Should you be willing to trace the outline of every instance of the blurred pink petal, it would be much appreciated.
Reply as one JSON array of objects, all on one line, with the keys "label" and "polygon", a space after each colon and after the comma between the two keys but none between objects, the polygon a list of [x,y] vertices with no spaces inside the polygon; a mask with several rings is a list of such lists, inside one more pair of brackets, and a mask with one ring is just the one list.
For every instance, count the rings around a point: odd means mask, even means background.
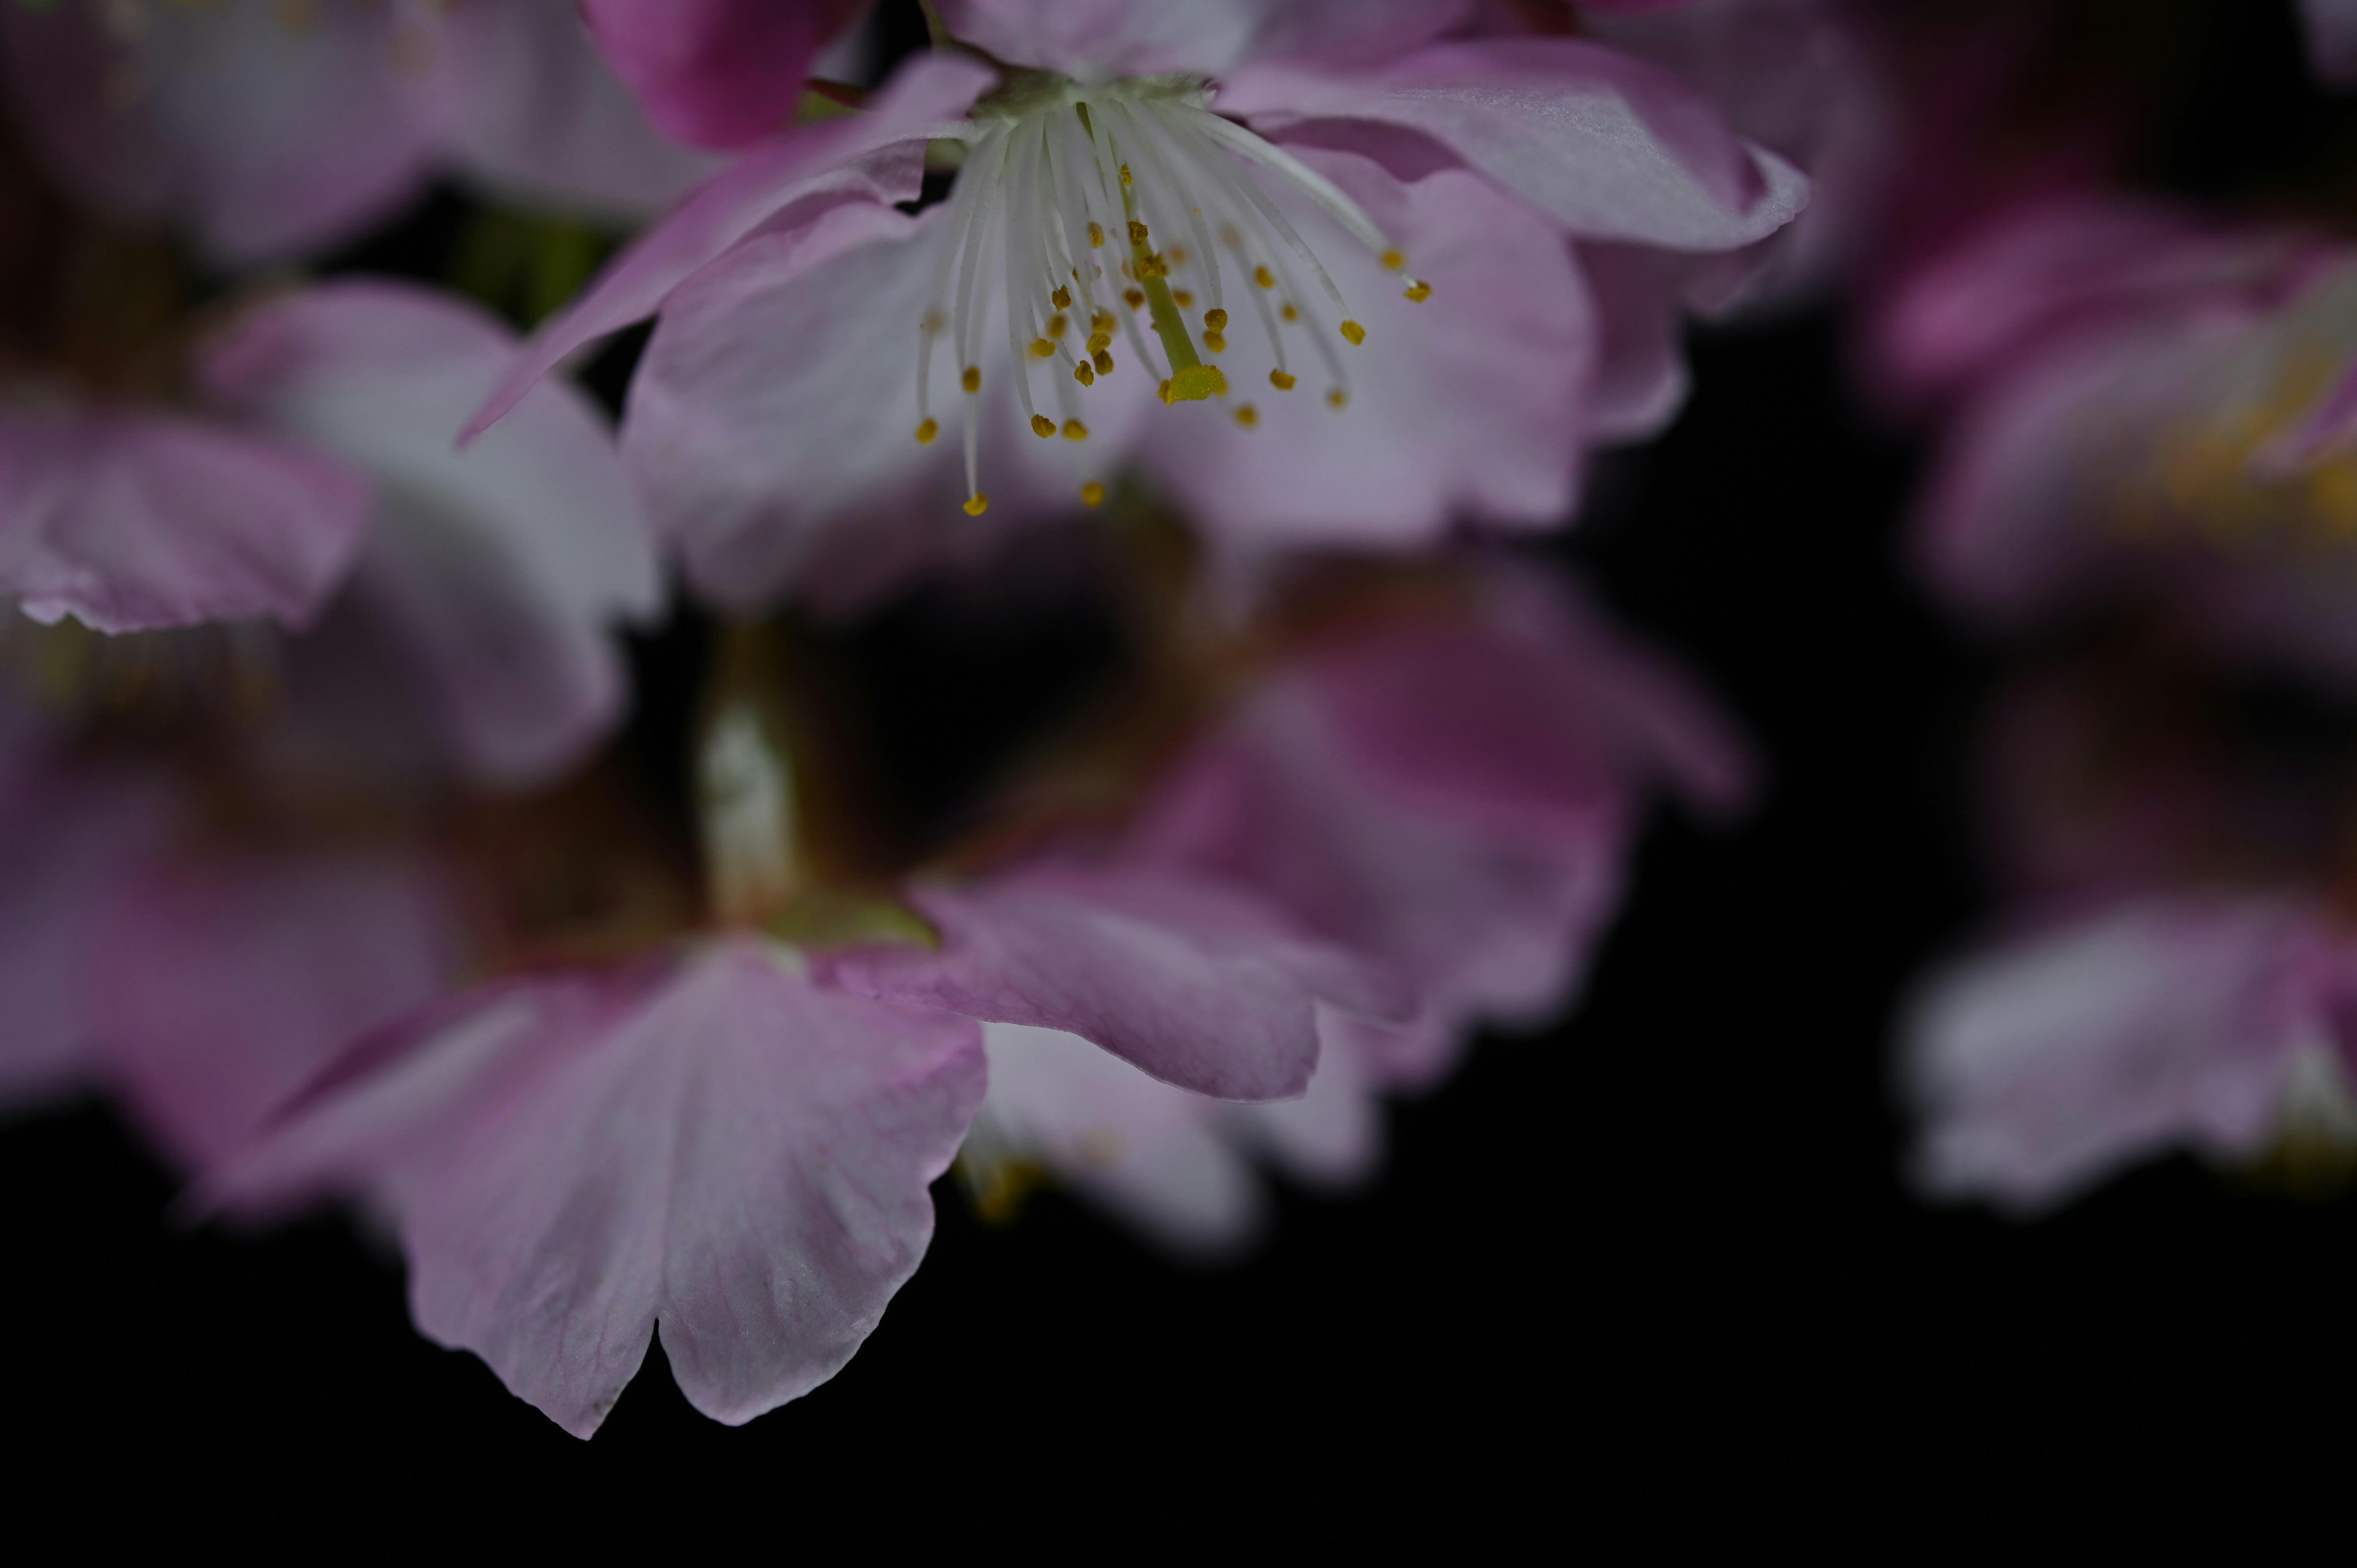
[{"label": "blurred pink petal", "polygon": [[393,1208],[412,1271],[412,1311],[429,1337],[480,1354],[512,1390],[577,1436],[594,1433],[639,1367],[658,1325],[679,1387],[698,1411],[735,1425],[809,1391],[848,1361],[920,1259],[933,1227],[928,1184],[947,1168],[984,1091],[980,1031],[962,1018],[856,999],[813,986],[783,949],[740,939],[614,975],[525,979],[479,990],[353,1058],[214,1187],[217,1197],[248,1209],[267,1208],[325,1188],[361,1188]]},{"label": "blurred pink petal", "polygon": [[88,993],[89,1024],[99,1058],[141,1122],[184,1164],[204,1168],[233,1152],[285,1101],[360,1036],[432,1000],[456,979],[459,954],[458,910],[450,889],[424,864],[396,856],[338,853],[207,860],[186,858],[147,868],[113,900],[77,967]]},{"label": "blurred pink petal", "polygon": [[1250,56],[1355,65],[1392,58],[1439,36],[1464,16],[1470,0],[1196,0],[1183,6],[1146,0],[942,0],[941,13],[952,36],[1011,63],[1060,72],[1084,81],[1174,72],[1222,74]]},{"label": "blurred pink petal", "polygon": [[1921,1178],[1932,1191],[2033,1211],[2059,1202],[2130,1162],[2169,1148],[2190,1148],[2220,1157],[2254,1157],[2276,1129],[2303,1056],[2341,1052],[2327,1021],[2339,970],[2326,929],[2314,912],[2294,904],[2186,898],[2130,903],[1966,959],[1928,986],[1907,1032],[1909,1081],[1928,1122],[1919,1157]]},{"label": "blurred pink petal", "polygon": [[929,131],[961,115],[993,80],[991,71],[968,60],[925,55],[900,69],[860,114],[797,129],[749,154],[703,188],[618,257],[570,308],[541,329],[466,425],[470,440],[511,409],[529,389],[574,349],[657,312],[676,287],[773,218],[788,221],[799,203],[805,214],[823,205],[863,196],[884,203],[914,199],[921,178],[921,142]]},{"label": "blurred pink petal", "polygon": [[864,0],[581,0],[581,12],[611,65],[639,95],[653,123],[669,135],[694,147],[733,147],[782,131],[791,124],[802,98],[811,62],[823,45],[866,8]]},{"label": "blurred pink petal", "polygon": [[372,502],[364,484],[345,467],[321,456],[220,424],[178,416],[34,406],[0,413],[0,594],[16,598],[25,613],[47,624],[70,614],[99,631],[120,632],[213,620],[269,618],[296,627],[309,621],[344,575],[365,535]]},{"label": "blurred pink petal", "polygon": [[435,145],[435,127],[418,107],[419,74],[395,68],[405,20],[394,5],[329,5],[314,7],[305,27],[289,27],[273,0],[224,0],[203,5],[139,5],[127,14],[135,26],[111,31],[101,5],[0,6],[8,76],[29,128],[56,167],[83,194],[125,219],[187,225],[216,261],[242,265],[316,249],[387,214],[422,188]]},{"label": "blurred pink petal", "polygon": [[1351,952],[1300,935],[1279,913],[1243,892],[1201,877],[1125,865],[1098,870],[1046,865],[1001,875],[975,886],[920,887],[914,902],[942,932],[942,950],[868,947],[827,955],[827,972],[853,992],[938,1007],[988,1021],[1063,1030],[1085,1037],[1166,1082],[1227,1100],[1267,1100],[1301,1094],[1318,1060],[1317,1012],[1321,1002],[1375,1015],[1398,1016],[1406,1004],[1394,978]]},{"label": "blurred pink petal", "polygon": [[2357,5],[2351,0],[2297,0],[2305,31],[2310,62],[2319,77],[2337,86],[2357,85]]},{"label": "blurred pink petal", "polygon": [[378,524],[353,582],[418,674],[468,769],[489,783],[532,784],[572,762],[620,717],[627,679],[614,635],[621,623],[651,618],[662,598],[654,542],[634,506],[602,417],[576,388],[558,381],[534,387],[500,427],[462,453],[450,439],[457,414],[514,353],[514,337],[483,312],[413,285],[339,281],[252,307],[205,348],[201,370],[215,398],[265,426],[346,459],[379,487]]}]

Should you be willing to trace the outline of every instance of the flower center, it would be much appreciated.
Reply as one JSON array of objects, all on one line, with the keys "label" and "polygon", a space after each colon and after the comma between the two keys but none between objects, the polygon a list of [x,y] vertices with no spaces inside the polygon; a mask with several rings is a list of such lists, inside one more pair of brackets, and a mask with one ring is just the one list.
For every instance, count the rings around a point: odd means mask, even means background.
[{"label": "flower center", "polygon": [[[1286,393],[1298,383],[1286,350],[1288,336],[1305,337],[1327,382],[1325,402],[1339,412],[1350,403],[1349,381],[1334,338],[1357,346],[1366,337],[1332,277],[1260,182],[1267,179],[1301,194],[1396,273],[1406,262],[1355,202],[1325,177],[1243,127],[1209,113],[1210,91],[1199,78],[1147,78],[1090,85],[1045,75],[1028,78],[977,110],[972,143],[956,184],[920,332],[917,440],[929,445],[941,432],[929,398],[935,351],[946,337],[963,392],[968,513],[983,513],[974,400],[981,392],[991,273],[1003,285],[1007,366],[1029,428],[1043,440],[1060,435],[1084,452],[1086,393],[1116,371],[1115,337],[1155,382],[1165,404],[1226,396],[1230,285],[1258,320],[1270,387]],[[1030,377],[1047,371],[1055,418],[1043,412]],[[1100,504],[1105,487],[1083,466],[1082,501]],[[1241,402],[1232,413],[1244,429],[1260,423],[1254,404]],[[1431,287],[1408,276],[1405,298],[1421,302]]]}]

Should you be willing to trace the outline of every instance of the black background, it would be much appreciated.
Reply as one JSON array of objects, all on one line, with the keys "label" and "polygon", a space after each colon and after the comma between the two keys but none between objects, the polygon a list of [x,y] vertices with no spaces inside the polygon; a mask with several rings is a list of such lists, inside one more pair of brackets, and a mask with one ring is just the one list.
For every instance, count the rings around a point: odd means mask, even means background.
[{"label": "black background", "polygon": [[[737,1431],[695,1416],[654,1356],[592,1444],[567,1438],[468,1357],[433,1348],[408,1328],[398,1270],[333,1220],[246,1241],[172,1222],[173,1182],[102,1110],[70,1110],[0,1129],[0,1420],[16,1441],[0,1474],[10,1515],[90,1540],[157,1527],[196,1543],[446,1550],[705,1550],[725,1531],[772,1552],[1152,1555],[1168,1547],[1514,1540],[1531,1548],[1864,1530],[1930,1556],[1995,1528],[2024,1545],[2101,1542],[2233,1506],[2287,1517],[2334,1497],[2353,1402],[2349,1209],[2249,1193],[2183,1160],[2145,1169],[2038,1226],[1920,1207],[1899,1180],[1904,1135],[1885,1059],[1894,1003],[1924,961],[1988,916],[1968,839],[1968,735],[1992,662],[1946,627],[1903,567],[1900,530],[1917,454],[1851,410],[1839,324],[1822,316],[1699,342],[1695,401],[1664,442],[1610,464],[1569,555],[1591,565],[1611,603],[1702,671],[1771,758],[1771,790],[1751,822],[1727,834],[1660,821],[1581,1011],[1543,1038],[1484,1041],[1455,1083],[1395,1112],[1391,1165],[1373,1190],[1345,1201],[1286,1196],[1271,1247],[1227,1272],[1182,1272],[1052,1193],[1006,1230],[980,1227],[945,1182],[932,1253],[853,1365],[813,1396]],[[2213,31],[2172,145],[2179,183],[2217,193],[2309,159],[2341,117],[2305,88],[2277,8],[2236,2]]]}]

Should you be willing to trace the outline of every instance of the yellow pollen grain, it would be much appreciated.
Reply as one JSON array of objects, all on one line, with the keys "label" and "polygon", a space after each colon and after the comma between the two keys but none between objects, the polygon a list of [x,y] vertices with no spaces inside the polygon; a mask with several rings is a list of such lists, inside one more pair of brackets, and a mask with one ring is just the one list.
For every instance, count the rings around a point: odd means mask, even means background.
[{"label": "yellow pollen grain", "polygon": [[1338,387],[1329,390],[1327,395],[1327,402],[1330,408],[1340,411],[1347,405],[1348,396],[1343,389]]},{"label": "yellow pollen grain", "polygon": [[1229,321],[1228,314],[1224,309],[1214,308],[1205,313],[1204,325],[1207,330],[1214,332],[1224,332]]},{"label": "yellow pollen grain", "polygon": [[1051,302],[1056,310],[1060,311],[1068,310],[1071,305],[1071,295],[1069,289],[1060,285],[1051,294]]},{"label": "yellow pollen grain", "polygon": [[1236,408],[1233,416],[1237,424],[1247,430],[1256,428],[1259,423],[1259,415],[1254,404],[1244,403]]},{"label": "yellow pollen grain", "polygon": [[928,416],[916,427],[915,437],[920,445],[929,445],[938,437],[939,426],[937,420]]},{"label": "yellow pollen grain", "polygon": [[1102,248],[1105,242],[1105,236],[1100,224],[1092,220],[1087,224],[1087,232],[1089,242],[1092,248]]},{"label": "yellow pollen grain", "polygon": [[977,491],[963,504],[963,509],[968,516],[981,516],[986,511],[989,504],[989,499],[985,493]]},{"label": "yellow pollen grain", "polygon": [[1092,385],[1096,378],[1094,371],[1090,362],[1082,361],[1075,364],[1073,371],[1074,379],[1084,386]]},{"label": "yellow pollen grain", "polygon": [[1422,303],[1431,296],[1433,290],[1428,282],[1419,281],[1404,292],[1404,297],[1412,302]]},{"label": "yellow pollen grain", "polygon": [[1289,302],[1281,306],[1280,316],[1285,322],[1293,323],[1299,319],[1299,313],[1297,307]]},{"label": "yellow pollen grain", "polygon": [[1227,346],[1222,333],[1216,331],[1205,331],[1202,339],[1205,349],[1211,353],[1223,353]]},{"label": "yellow pollen grain", "polygon": [[1034,339],[1028,349],[1032,356],[1043,360],[1052,358],[1055,352],[1054,344],[1045,337]]},{"label": "yellow pollen grain", "polygon": [[1060,339],[1069,328],[1069,318],[1060,313],[1051,317],[1046,326],[1046,336],[1051,338]]},{"label": "yellow pollen grain", "polygon": [[1273,289],[1275,285],[1276,280],[1274,274],[1266,265],[1255,266],[1253,275],[1254,283],[1262,289]]},{"label": "yellow pollen grain", "polygon": [[969,394],[978,393],[982,384],[982,375],[978,367],[968,366],[962,372],[961,383],[964,392]]},{"label": "yellow pollen grain", "polygon": [[[1125,187],[1130,187],[1134,185],[1134,181],[1131,169],[1127,163],[1123,163],[1120,167],[1120,182]],[[1134,228],[1138,226],[1134,224]]]},{"label": "yellow pollen grain", "polygon": [[1288,391],[1293,389],[1297,383],[1297,378],[1288,372],[1281,370],[1274,370],[1270,372],[1269,379],[1271,385],[1281,391]]},{"label": "yellow pollen grain", "polygon": [[1114,360],[1108,351],[1101,350],[1093,353],[1092,358],[1095,370],[1099,375],[1110,375],[1114,371]]},{"label": "yellow pollen grain", "polygon": [[1030,424],[1034,434],[1042,439],[1051,438],[1056,434],[1057,428],[1055,423],[1043,415],[1034,414],[1031,418]]},{"label": "yellow pollen grain", "polygon": [[1346,319],[1340,323],[1340,329],[1343,337],[1354,346],[1362,344],[1365,339],[1365,330],[1361,325],[1354,320]]},{"label": "yellow pollen grain", "polygon": [[[1186,265],[1189,254],[1183,247],[1173,245],[1166,252],[1168,264],[1174,267]],[[1200,209],[1196,209],[1199,215]]]},{"label": "yellow pollen grain", "polygon": [[1134,311],[1145,306],[1146,297],[1144,292],[1140,289],[1133,287],[1124,291],[1124,300]]},{"label": "yellow pollen grain", "polygon": [[1089,433],[1085,424],[1078,419],[1070,419],[1065,422],[1061,432],[1066,439],[1073,441],[1084,441],[1088,436]]},{"label": "yellow pollen grain", "polygon": [[1402,270],[1405,265],[1405,258],[1403,252],[1396,249],[1390,249],[1383,252],[1380,261],[1385,269],[1396,272]]},{"label": "yellow pollen grain", "polygon": [[1092,355],[1108,349],[1113,339],[1111,331],[1101,329],[1092,333],[1087,340],[1087,351]]},{"label": "yellow pollen grain", "polygon": [[1104,486],[1101,481],[1090,480],[1082,485],[1080,495],[1083,505],[1092,508],[1102,506],[1107,492]]},{"label": "yellow pollen grain", "polygon": [[1127,224],[1129,238],[1134,245],[1143,247],[1150,243],[1150,230],[1145,222],[1135,220],[1130,220]]},{"label": "yellow pollen grain", "polygon": [[[1190,292],[1184,290],[1174,290],[1172,296],[1175,304],[1180,308],[1191,308],[1194,297]],[[1174,250],[1170,254],[1175,258],[1178,252]],[[1173,264],[1177,264],[1174,259]]]}]

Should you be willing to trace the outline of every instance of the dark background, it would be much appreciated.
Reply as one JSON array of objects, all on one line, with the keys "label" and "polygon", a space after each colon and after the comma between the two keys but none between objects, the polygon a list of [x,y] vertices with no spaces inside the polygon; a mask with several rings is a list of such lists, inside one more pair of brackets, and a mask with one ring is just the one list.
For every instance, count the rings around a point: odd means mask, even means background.
[{"label": "dark background", "polygon": [[[0,1129],[0,1418],[16,1439],[0,1487],[11,1516],[95,1542],[129,1529],[314,1551],[621,1549],[641,1529],[673,1554],[740,1530],[780,1554],[918,1547],[1027,1555],[1493,1538],[1540,1550],[1803,1527],[1811,1538],[1865,1530],[1928,1556],[1993,1530],[2025,1545],[2104,1541],[2276,1490],[2254,1514],[2327,1502],[2352,1445],[2350,1210],[2249,1192],[2182,1160],[2147,1168],[2037,1226],[1919,1206],[1899,1179],[1904,1134],[1885,1059],[1894,1004],[1921,964],[1989,914],[1969,843],[1968,736],[1993,661],[1950,629],[1908,580],[1899,539],[1917,453],[1851,410],[1841,328],[1822,316],[1699,342],[1695,401],[1664,442],[1613,463],[1569,555],[1591,565],[1611,603],[1703,672],[1771,757],[1771,791],[1749,824],[1718,835],[1661,820],[1580,1013],[1542,1038],[1484,1041],[1456,1082],[1394,1112],[1392,1162],[1372,1190],[1345,1201],[1286,1195],[1271,1246],[1227,1272],[1180,1271],[1054,1193],[1006,1230],[979,1226],[946,1182],[933,1251],[860,1356],[829,1386],[743,1430],[706,1423],[683,1402],[656,1354],[593,1444],[567,1438],[468,1356],[435,1349],[408,1327],[398,1271],[334,1220],[247,1241],[172,1222],[173,1181],[104,1111],[71,1110]],[[2227,195],[2317,157],[2343,118],[2306,88],[2277,6],[2224,5],[2180,97],[2161,174],[2188,188]]]}]

